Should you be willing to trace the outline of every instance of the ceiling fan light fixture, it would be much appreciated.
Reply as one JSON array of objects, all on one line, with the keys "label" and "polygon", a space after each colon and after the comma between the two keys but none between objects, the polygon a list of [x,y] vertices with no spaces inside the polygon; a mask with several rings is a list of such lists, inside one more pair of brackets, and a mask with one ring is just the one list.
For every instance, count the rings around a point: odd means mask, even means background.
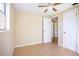
[{"label": "ceiling fan light fixture", "polygon": [[45,13],[49,10],[47,9],[45,9],[44,12]]},{"label": "ceiling fan light fixture", "polygon": [[52,8],[52,10],[56,12],[58,10],[56,8]]}]

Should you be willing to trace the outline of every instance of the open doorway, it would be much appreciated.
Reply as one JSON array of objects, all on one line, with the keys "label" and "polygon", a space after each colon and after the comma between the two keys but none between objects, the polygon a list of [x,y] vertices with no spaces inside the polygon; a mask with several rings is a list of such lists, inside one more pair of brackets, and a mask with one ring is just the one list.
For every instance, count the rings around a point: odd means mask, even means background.
[{"label": "open doorway", "polygon": [[53,19],[52,17],[52,42],[58,45],[58,17],[54,17]]}]

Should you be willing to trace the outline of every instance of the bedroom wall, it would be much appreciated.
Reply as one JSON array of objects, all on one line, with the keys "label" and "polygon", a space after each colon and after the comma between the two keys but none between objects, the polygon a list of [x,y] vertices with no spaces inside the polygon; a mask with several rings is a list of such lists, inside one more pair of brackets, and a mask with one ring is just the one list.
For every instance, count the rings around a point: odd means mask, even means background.
[{"label": "bedroom wall", "polygon": [[15,38],[16,38],[15,41],[15,47],[24,46],[34,44],[42,43],[42,17],[37,15],[32,14],[32,13],[20,11],[16,11],[15,14],[15,33],[16,31]]},{"label": "bedroom wall", "polygon": [[[9,56],[12,55],[13,52],[13,49],[14,49],[14,41],[13,41],[14,40],[14,9],[13,9],[13,6],[10,4],[10,9],[11,11],[10,11],[10,16],[7,16],[7,18],[10,17],[10,29],[7,32],[0,32],[0,55],[5,56],[7,55]],[[9,6],[9,3],[8,6]],[[9,9],[9,7],[8,8]],[[9,11],[9,10],[7,12]],[[10,16],[11,16],[11,17]]]}]

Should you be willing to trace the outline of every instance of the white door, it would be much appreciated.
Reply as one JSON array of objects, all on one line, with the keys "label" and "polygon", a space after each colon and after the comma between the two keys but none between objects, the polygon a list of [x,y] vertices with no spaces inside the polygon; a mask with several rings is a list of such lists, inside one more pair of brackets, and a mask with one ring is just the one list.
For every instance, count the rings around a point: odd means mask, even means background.
[{"label": "white door", "polygon": [[74,51],[76,51],[76,47],[77,33],[77,16],[76,15],[77,9],[74,9],[67,11],[63,13],[63,45],[64,47]]},{"label": "white door", "polygon": [[51,19],[47,18],[44,18],[43,23],[43,27],[44,25],[43,30],[43,39],[44,43],[51,42],[52,41],[51,36]]}]

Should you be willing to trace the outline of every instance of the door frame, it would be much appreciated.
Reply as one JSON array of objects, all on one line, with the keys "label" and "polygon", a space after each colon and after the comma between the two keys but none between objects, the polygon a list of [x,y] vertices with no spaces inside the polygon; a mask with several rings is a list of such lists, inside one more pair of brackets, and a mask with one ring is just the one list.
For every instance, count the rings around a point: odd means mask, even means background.
[{"label": "door frame", "polygon": [[[54,15],[50,17],[51,21],[53,19],[51,18],[58,17],[58,32],[59,34],[59,25],[60,21],[59,20],[63,20],[63,18],[62,13],[61,13]],[[44,34],[43,36],[44,32],[43,30],[44,28],[44,24],[43,26],[44,22],[44,16],[42,16],[42,44],[44,44]],[[61,35],[58,34],[58,44],[59,46],[63,46],[63,33],[60,39],[59,35],[60,36]],[[62,31],[61,34],[63,31],[62,29]],[[52,35],[52,33],[50,34]],[[52,36],[51,37],[52,40]],[[62,24],[62,21],[61,22]],[[52,23],[51,24],[52,26]],[[61,26],[61,25],[60,24],[60,26]]]},{"label": "door frame", "polygon": [[43,31],[44,27],[44,17],[42,15],[42,44],[44,44],[44,29]]},{"label": "door frame", "polygon": [[[42,17],[42,44],[44,44],[44,17]],[[60,18],[59,17],[57,14],[56,16],[53,17],[49,19],[51,19],[51,26],[52,24],[52,18]],[[51,33],[51,40],[52,38],[52,31]],[[51,27],[51,32],[52,30],[52,25]],[[57,19],[57,23],[58,23],[58,19]],[[57,32],[57,37],[58,35],[58,34]],[[58,32],[58,28],[57,31]],[[58,26],[58,25],[57,24],[57,26]],[[58,39],[58,41],[59,41],[59,40]]]},{"label": "door frame", "polygon": [[[53,19],[56,19],[56,22],[57,22],[57,32],[58,32],[58,16],[52,18],[51,22],[55,23],[54,22]],[[53,35],[54,35],[54,29],[53,29]],[[57,36],[58,36],[58,33],[57,33]],[[54,28],[54,25],[53,25]],[[57,19],[56,18],[57,18]],[[52,25],[52,24],[51,24]]]},{"label": "door frame", "polygon": [[[52,19],[51,19],[51,35],[52,35],[52,24],[54,22],[53,19],[56,19],[56,22],[57,22],[57,38],[58,38],[58,16],[54,16],[54,17],[52,17]],[[54,29],[53,29],[53,35],[54,35]],[[54,27],[54,25],[53,26]],[[56,18],[57,18],[57,19]]]},{"label": "door frame", "polygon": [[[63,20],[63,16],[62,13],[57,13],[59,14],[56,14],[52,16],[51,15],[51,19],[57,17],[58,17],[58,46],[63,46],[63,30],[60,31],[60,29],[63,29],[63,22],[62,24]],[[60,26],[61,26],[61,27],[60,28]],[[60,36],[60,34],[61,34],[61,35]]]}]

